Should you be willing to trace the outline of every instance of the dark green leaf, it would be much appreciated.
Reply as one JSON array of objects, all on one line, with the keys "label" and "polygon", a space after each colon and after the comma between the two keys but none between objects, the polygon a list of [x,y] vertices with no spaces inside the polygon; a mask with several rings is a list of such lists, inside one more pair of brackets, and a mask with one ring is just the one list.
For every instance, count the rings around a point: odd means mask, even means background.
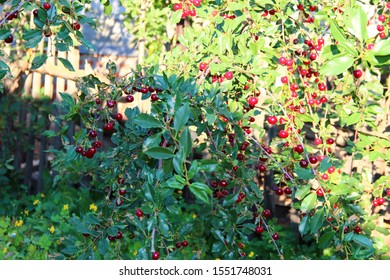
[{"label": "dark green leaf", "polygon": [[334,235],[335,233],[331,231],[328,231],[326,232],[320,237],[319,242],[319,247],[322,248],[326,248],[328,245],[330,241]]},{"label": "dark green leaf", "polygon": [[209,196],[212,192],[212,191],[208,186],[204,184],[199,182],[195,182],[190,185],[189,188],[192,194],[194,194],[195,197],[205,203],[209,203]]},{"label": "dark green leaf", "polygon": [[192,147],[192,140],[190,132],[188,127],[186,127],[183,131],[180,136],[179,145],[180,143],[180,149],[182,149],[184,153],[185,156],[189,155],[191,153]]},{"label": "dark green leaf", "polygon": [[154,147],[145,151],[145,155],[146,154],[151,157],[157,159],[169,159],[174,157],[174,155],[172,151],[167,148],[163,147]]},{"label": "dark green leaf", "polygon": [[363,235],[361,235],[353,234],[352,239],[355,242],[362,246],[369,248],[373,248],[373,245],[371,239]]},{"label": "dark green leaf", "polygon": [[102,238],[98,243],[98,250],[100,254],[104,256],[108,251],[109,246],[108,241],[106,238]]},{"label": "dark green leaf", "polygon": [[310,219],[310,230],[311,228],[310,234],[314,234],[318,230],[320,229],[323,223],[324,219],[324,211],[323,209],[319,209]]},{"label": "dark green leaf", "polygon": [[58,58],[64,66],[66,68],[70,71],[76,72],[75,71],[75,70],[73,66],[72,65],[69,60],[59,57]]},{"label": "dark green leaf", "polygon": [[299,231],[301,234],[302,235],[306,234],[310,229],[310,226],[308,221],[309,217],[308,215],[305,215],[301,220],[298,227]]},{"label": "dark green leaf", "polygon": [[329,157],[325,157],[321,162],[320,166],[319,167],[319,172],[322,173],[323,173],[328,170],[328,168],[332,166],[332,163]]},{"label": "dark green leaf", "polygon": [[186,103],[175,112],[174,121],[174,128],[176,131],[177,134],[188,121],[190,116],[190,109],[188,103]]},{"label": "dark green leaf", "polygon": [[48,57],[46,54],[42,54],[42,55],[37,56],[33,59],[32,63],[31,70],[37,69],[43,65],[46,61]]},{"label": "dark green leaf", "polygon": [[139,113],[138,115],[134,117],[133,121],[138,125],[143,128],[153,128],[162,127],[162,123],[154,117],[152,115],[144,113]]},{"label": "dark green leaf", "polygon": [[12,31],[7,29],[0,29],[0,40],[3,40],[10,36],[12,33]]},{"label": "dark green leaf", "polygon": [[296,163],[295,168],[296,166],[295,171],[299,179],[306,180],[310,180],[314,178],[315,178],[315,176],[310,168],[302,168],[298,163],[297,165]]}]

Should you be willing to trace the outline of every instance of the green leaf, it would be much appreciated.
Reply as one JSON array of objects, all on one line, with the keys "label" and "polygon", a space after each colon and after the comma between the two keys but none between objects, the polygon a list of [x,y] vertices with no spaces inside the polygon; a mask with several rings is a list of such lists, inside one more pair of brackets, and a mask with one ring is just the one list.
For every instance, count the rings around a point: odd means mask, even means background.
[{"label": "green leaf", "polygon": [[346,41],[346,39],[345,35],[344,35],[342,30],[339,26],[337,22],[334,20],[330,20],[330,23],[331,33],[334,39],[340,43]]},{"label": "green leaf", "polygon": [[101,255],[105,255],[108,251],[109,246],[108,241],[106,238],[102,238],[98,243],[98,250]]},{"label": "green leaf", "polygon": [[165,237],[169,237],[169,226],[167,220],[168,220],[165,214],[163,213],[159,213],[158,218],[159,221],[158,226],[160,233],[162,233]]},{"label": "green leaf", "polygon": [[0,29],[0,40],[3,40],[10,36],[12,33],[12,31],[7,29]]},{"label": "green leaf", "polygon": [[355,242],[362,246],[369,248],[373,248],[373,245],[371,240],[367,237],[363,235],[361,235],[353,234],[352,239]]},{"label": "green leaf", "polygon": [[62,92],[59,93],[63,101],[68,104],[72,106],[76,103],[75,102],[73,98],[70,94]]},{"label": "green leaf", "polygon": [[317,200],[317,196],[316,193],[311,193],[307,196],[306,196],[304,200],[302,201],[300,209],[303,213],[306,213],[314,208],[315,204]]},{"label": "green leaf", "polygon": [[165,188],[182,189],[184,189],[183,188],[185,184],[185,180],[182,178],[178,176],[175,176],[168,179],[168,180],[161,184],[161,187]]},{"label": "green leaf", "polygon": [[364,42],[367,38],[368,37],[367,30],[367,22],[368,24],[367,14],[360,5],[356,7],[351,9],[347,12],[347,19],[345,23],[347,28],[349,32],[358,38],[360,42]]},{"label": "green leaf", "polygon": [[72,65],[69,60],[59,57],[58,58],[64,66],[66,68],[70,71],[76,72],[75,71],[75,70],[73,66]]},{"label": "green leaf", "polygon": [[332,166],[332,163],[329,157],[325,157],[321,162],[319,168],[319,172],[322,173],[323,173],[328,170],[328,168]]},{"label": "green leaf", "polygon": [[188,103],[187,103],[181,107],[175,112],[174,121],[174,128],[176,131],[177,134],[188,121],[190,116],[190,109]]},{"label": "green leaf", "polygon": [[297,187],[296,191],[295,192],[295,197],[301,200],[303,198],[310,192],[311,186],[309,185],[303,185],[305,186],[301,186]]},{"label": "green leaf", "polygon": [[144,113],[139,113],[138,115],[133,118],[134,123],[143,128],[153,128],[162,127],[162,123],[154,117],[152,115]]},{"label": "green leaf", "polygon": [[173,25],[174,24],[180,23],[179,22],[181,19],[182,14],[182,10],[176,10],[178,11],[174,11],[172,14],[171,19],[170,17],[170,21]]},{"label": "green leaf", "polygon": [[145,151],[145,155],[146,154],[151,157],[157,159],[169,159],[174,157],[174,153],[169,149],[164,147],[154,147]]},{"label": "green leaf", "polygon": [[322,248],[326,248],[328,245],[330,241],[334,235],[335,233],[333,231],[330,231],[326,232],[320,237],[319,242],[319,247]]},{"label": "green leaf", "polygon": [[372,50],[372,53],[376,56],[386,56],[390,55],[390,38],[389,38],[385,40],[381,40],[377,42]]},{"label": "green leaf", "polygon": [[186,156],[190,154],[192,149],[192,140],[190,132],[188,127],[186,127],[183,131],[180,136],[179,145],[180,143],[180,149],[183,149],[183,151],[185,155]]},{"label": "green leaf", "polygon": [[299,179],[306,180],[310,180],[314,178],[315,178],[315,176],[310,168],[303,168],[298,164],[296,164],[295,167],[295,172],[299,178]]},{"label": "green leaf", "polygon": [[42,55],[37,56],[33,59],[32,63],[31,70],[37,69],[43,65],[46,61],[48,57],[46,54],[42,54]]},{"label": "green leaf", "polygon": [[354,62],[354,58],[346,54],[339,54],[329,61],[323,65],[320,69],[321,74],[324,75],[338,75],[344,72],[352,66]]},{"label": "green leaf", "polygon": [[332,187],[331,192],[332,195],[343,195],[351,193],[354,189],[353,187],[345,185],[337,185]]},{"label": "green leaf", "polygon": [[218,165],[220,165],[215,160],[209,159],[203,159],[199,161],[198,170],[201,171],[209,172],[209,173],[213,172]]},{"label": "green leaf", "polygon": [[358,112],[357,112],[347,117],[347,119],[345,121],[347,126],[352,125],[358,123],[361,119],[361,114]]},{"label": "green leaf", "polygon": [[323,209],[319,209],[310,219],[310,229],[311,229],[310,233],[313,234],[318,231],[321,227],[323,223],[324,219],[324,211]]},{"label": "green leaf", "polygon": [[309,219],[309,215],[305,215],[301,220],[298,227],[299,231],[301,234],[302,235],[306,234],[309,231],[310,227],[308,220]]},{"label": "green leaf", "polygon": [[78,253],[78,248],[74,246],[69,246],[65,247],[65,248],[61,250],[61,252],[67,255],[72,255],[76,253],[77,251]]},{"label": "green leaf", "polygon": [[206,184],[198,182],[197,182],[190,184],[189,188],[192,194],[194,194],[195,197],[203,202],[208,204],[209,202],[209,195],[211,195],[212,191]]}]

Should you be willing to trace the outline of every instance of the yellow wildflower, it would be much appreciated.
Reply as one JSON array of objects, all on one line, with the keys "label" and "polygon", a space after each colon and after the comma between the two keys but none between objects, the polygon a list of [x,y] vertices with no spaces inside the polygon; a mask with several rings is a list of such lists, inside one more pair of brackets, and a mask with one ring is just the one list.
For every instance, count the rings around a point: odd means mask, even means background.
[{"label": "yellow wildflower", "polygon": [[219,258],[215,258],[215,260],[222,260]]},{"label": "yellow wildflower", "polygon": [[97,207],[93,202],[91,205],[90,203],[89,209],[95,212],[96,212],[98,208]]},{"label": "yellow wildflower", "polygon": [[197,217],[198,216],[194,213],[192,216],[193,219],[196,219]]},{"label": "yellow wildflower", "polygon": [[33,205],[37,205],[39,202],[39,200],[37,198],[35,201],[34,199]]},{"label": "yellow wildflower", "polygon": [[44,198],[45,196],[45,194],[41,193],[41,197]]},{"label": "yellow wildflower", "polygon": [[58,245],[62,244],[61,243],[61,240],[57,240],[56,243]]},{"label": "yellow wildflower", "polygon": [[8,249],[6,248],[4,248],[3,251],[4,254],[7,253]]},{"label": "yellow wildflower", "polygon": [[136,256],[138,253],[138,251],[134,251],[133,255]]},{"label": "yellow wildflower", "polygon": [[17,220],[16,222],[15,220],[14,226],[17,227],[21,227],[23,224],[23,220]]},{"label": "yellow wildflower", "polygon": [[55,232],[55,229],[53,225],[52,225],[49,230],[52,234]]},{"label": "yellow wildflower", "polygon": [[255,255],[253,251],[251,251],[248,256],[249,257],[251,258]]},{"label": "yellow wildflower", "polygon": [[64,204],[63,206],[63,210],[68,210],[69,209],[68,204]]},{"label": "yellow wildflower", "polygon": [[27,215],[29,215],[29,210],[24,210],[25,215],[29,216]]}]

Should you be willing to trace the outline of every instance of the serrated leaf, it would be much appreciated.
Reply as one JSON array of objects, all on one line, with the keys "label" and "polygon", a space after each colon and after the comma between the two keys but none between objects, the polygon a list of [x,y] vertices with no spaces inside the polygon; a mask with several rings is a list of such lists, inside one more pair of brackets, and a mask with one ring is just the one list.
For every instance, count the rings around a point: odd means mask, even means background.
[{"label": "serrated leaf", "polygon": [[212,192],[212,191],[206,184],[198,182],[197,182],[190,184],[189,188],[192,194],[194,194],[195,197],[203,202],[208,204],[209,202],[209,196]]},{"label": "serrated leaf", "polygon": [[58,58],[64,66],[66,68],[70,71],[76,72],[75,71],[75,70],[71,63],[70,62],[70,61],[64,58],[58,57]]},{"label": "serrated leaf", "polygon": [[306,196],[304,200],[302,201],[300,209],[303,213],[306,213],[314,208],[315,204],[317,200],[317,196],[316,193],[311,193],[307,196]]},{"label": "serrated leaf", "polygon": [[310,233],[313,234],[318,231],[321,227],[323,223],[324,219],[324,211],[323,209],[319,209],[310,219]]},{"label": "serrated leaf", "polygon": [[338,55],[323,65],[320,69],[320,73],[325,76],[338,75],[344,72],[348,69],[353,65],[355,59],[349,55],[347,54],[341,54],[343,55]]},{"label": "serrated leaf", "polygon": [[164,147],[154,147],[145,151],[145,155],[146,154],[151,157],[157,159],[169,159],[174,157],[174,153],[169,149]]},{"label": "serrated leaf", "polygon": [[188,121],[190,116],[190,109],[188,103],[187,103],[181,107],[175,112],[174,119],[174,128],[177,134],[178,131],[179,132]]},{"label": "serrated leaf", "polygon": [[31,69],[32,70],[38,69],[40,67],[45,63],[48,57],[46,54],[42,54],[42,55],[37,56],[33,59]]},{"label": "serrated leaf", "polygon": [[133,118],[134,123],[138,125],[143,128],[153,128],[162,127],[162,123],[154,117],[152,115],[144,113],[139,113],[138,115]]},{"label": "serrated leaf", "polygon": [[367,237],[363,235],[361,235],[353,234],[352,239],[355,242],[362,246],[369,248],[373,248],[373,245],[371,240]]}]

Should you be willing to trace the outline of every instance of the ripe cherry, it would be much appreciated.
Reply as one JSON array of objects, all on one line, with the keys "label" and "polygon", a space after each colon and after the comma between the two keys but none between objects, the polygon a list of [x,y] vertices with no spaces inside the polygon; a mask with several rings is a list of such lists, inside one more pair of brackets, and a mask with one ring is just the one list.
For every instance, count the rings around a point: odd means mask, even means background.
[{"label": "ripe cherry", "polygon": [[189,241],[183,240],[181,243],[181,244],[183,247],[187,247],[189,243],[187,242]]},{"label": "ripe cherry", "polygon": [[288,195],[292,194],[292,191],[290,187],[286,187],[284,190],[284,193]]},{"label": "ripe cherry", "polygon": [[361,76],[362,78],[363,72],[359,69],[353,71],[353,76],[357,79],[359,79]]},{"label": "ripe cherry", "polygon": [[233,77],[233,73],[230,71],[229,71],[225,73],[224,76],[227,80],[231,80]]},{"label": "ripe cherry", "polygon": [[282,78],[281,76],[281,81],[283,84],[287,84],[288,82],[288,77],[287,76],[283,76]]},{"label": "ripe cherry", "polygon": [[10,34],[4,41],[6,42],[4,43],[11,44],[14,40],[14,38],[12,34]]},{"label": "ripe cherry", "polygon": [[332,166],[327,169],[329,170],[327,170],[329,174],[331,174],[335,171],[335,167],[333,166]]},{"label": "ripe cherry", "polygon": [[113,130],[113,126],[112,123],[108,122],[110,123],[106,123],[103,128],[105,130],[103,131],[109,132]]},{"label": "ripe cherry", "polygon": [[261,166],[260,164],[258,170],[261,172],[265,172],[267,170],[266,166],[265,166],[261,164]]},{"label": "ripe cherry", "polygon": [[311,156],[310,155],[309,160],[311,164],[316,164],[318,162],[318,158],[315,156]]},{"label": "ripe cherry", "polygon": [[275,190],[275,194],[279,196],[283,195],[284,192],[282,188],[280,187],[279,187]]},{"label": "ripe cherry", "polygon": [[119,231],[118,230],[116,237],[117,239],[121,239],[123,237],[123,233]]},{"label": "ripe cherry", "polygon": [[102,146],[102,142],[100,141],[94,141],[93,143],[92,141],[92,146],[95,148],[101,148]]},{"label": "ripe cherry", "polygon": [[45,10],[49,10],[51,8],[51,4],[49,3],[45,3],[44,2],[43,7]]},{"label": "ripe cherry", "polygon": [[158,101],[159,99],[158,95],[156,94],[151,94],[151,101],[154,102]]},{"label": "ripe cherry", "polygon": [[123,196],[124,195],[125,195],[127,191],[126,192],[126,188],[122,189],[119,189],[119,194]]},{"label": "ripe cherry", "polygon": [[76,31],[80,30],[81,26],[79,22],[74,22],[72,25],[72,29]]},{"label": "ripe cherry", "polygon": [[378,205],[383,205],[385,201],[386,200],[382,197],[381,197],[377,199],[378,203]]},{"label": "ripe cherry", "polygon": [[80,155],[83,151],[83,148],[81,146],[77,146],[75,150],[77,152],[75,153],[80,153]]},{"label": "ripe cherry", "polygon": [[304,168],[308,167],[308,163],[309,164],[307,160],[303,159],[301,159],[299,163],[299,165],[303,168]]},{"label": "ripe cherry", "polygon": [[362,230],[361,230],[360,226],[355,226],[353,229],[353,230],[355,234],[359,234]]},{"label": "ripe cherry", "polygon": [[328,181],[329,175],[325,173],[323,174],[322,174],[321,178],[326,181],[327,179]]},{"label": "ripe cherry", "polygon": [[199,70],[202,71],[206,70],[208,66],[207,63],[203,62],[202,61],[199,65]]},{"label": "ripe cherry", "polygon": [[314,140],[314,144],[317,145],[318,145],[322,144],[322,140],[319,138],[315,138]]},{"label": "ripe cherry", "polygon": [[302,145],[301,144],[297,145],[294,149],[294,151],[300,154],[302,154],[304,151],[304,149]]},{"label": "ripe cherry", "polygon": [[177,242],[175,245],[175,246],[177,249],[181,248],[181,242]]},{"label": "ripe cherry", "polygon": [[263,232],[264,232],[265,228],[262,226],[256,226],[255,231],[255,233],[260,234]]},{"label": "ripe cherry", "polygon": [[138,218],[139,216],[139,218],[143,216],[144,213],[143,212],[140,208],[138,208],[135,213]]},{"label": "ripe cherry", "polygon": [[248,103],[250,107],[254,107],[258,102],[258,98],[256,97],[251,97],[248,99]]},{"label": "ripe cherry", "polygon": [[173,10],[176,11],[182,9],[182,4],[181,3],[177,3],[173,5]]},{"label": "ripe cherry", "polygon": [[270,218],[271,216],[271,211],[268,209],[264,209],[264,212],[263,210],[262,215],[266,218]]},{"label": "ripe cherry", "polygon": [[286,64],[286,58],[284,57],[280,57],[278,61],[279,61],[279,64],[284,65]]},{"label": "ripe cherry", "polygon": [[280,130],[278,134],[279,137],[283,139],[288,137],[289,135],[289,133],[288,132],[284,130]]},{"label": "ripe cherry", "polygon": [[91,130],[89,131],[89,135],[92,139],[93,138],[97,137],[97,131],[95,130]]},{"label": "ripe cherry", "polygon": [[123,119],[123,115],[121,113],[117,113],[115,116],[115,117],[117,121],[121,121]]},{"label": "ripe cherry", "polygon": [[324,192],[323,188],[318,188],[316,191],[317,196],[322,197],[324,196]]},{"label": "ripe cherry", "polygon": [[330,145],[334,144],[334,142],[335,142],[333,138],[328,138],[326,141],[327,144]]},{"label": "ripe cherry", "polygon": [[279,235],[276,231],[272,236],[272,239],[276,241],[277,240],[279,239]]},{"label": "ripe cherry", "polygon": [[219,183],[220,186],[223,187],[227,187],[228,183],[226,180],[221,180]]},{"label": "ripe cherry", "polygon": [[134,97],[132,95],[128,95],[127,97],[126,95],[126,101],[129,102],[129,103],[134,101]]},{"label": "ripe cherry", "polygon": [[158,260],[160,257],[160,253],[156,251],[152,253],[152,259],[154,260]]},{"label": "ripe cherry", "polygon": [[116,237],[114,236],[108,236],[108,240],[112,242],[115,241]]},{"label": "ripe cherry", "polygon": [[117,206],[121,206],[123,203],[123,199],[122,198],[118,198],[118,200],[117,198],[115,202]]},{"label": "ripe cherry", "polygon": [[386,16],[382,14],[378,16],[378,21],[383,22],[385,22],[386,18]]},{"label": "ripe cherry", "polygon": [[267,119],[268,123],[272,125],[276,124],[277,122],[277,118],[274,116],[269,116]]}]

